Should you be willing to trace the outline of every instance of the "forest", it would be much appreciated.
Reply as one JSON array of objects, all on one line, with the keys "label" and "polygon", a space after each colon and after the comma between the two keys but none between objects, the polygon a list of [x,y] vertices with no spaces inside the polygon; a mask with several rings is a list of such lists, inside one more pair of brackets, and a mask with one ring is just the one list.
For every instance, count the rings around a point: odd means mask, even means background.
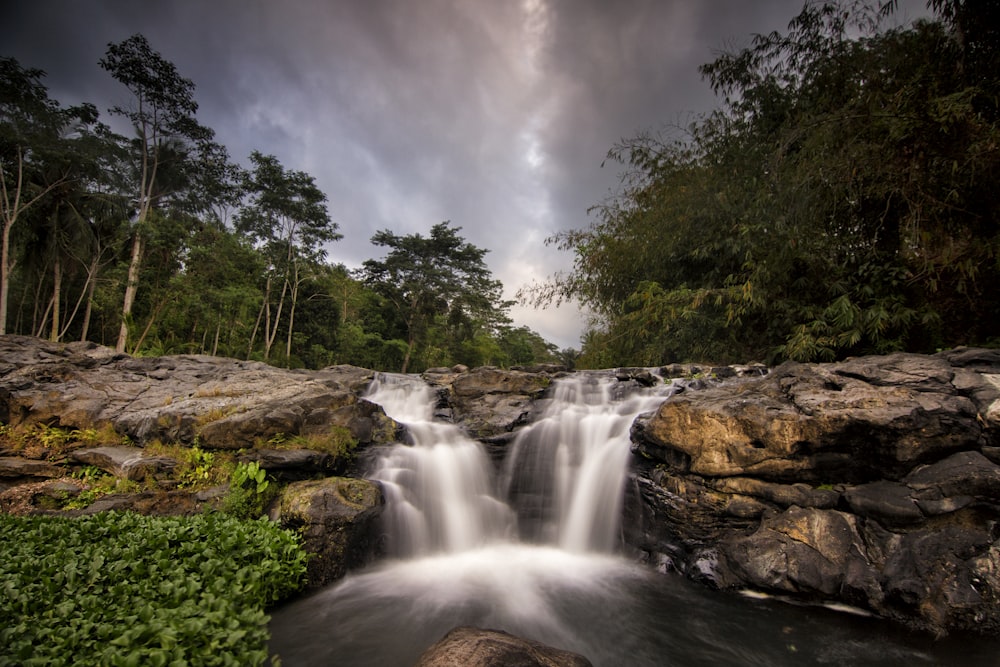
[{"label": "forest", "polygon": [[623,170],[619,190],[593,208],[590,228],[560,232],[547,241],[574,254],[574,269],[528,291],[536,304],[576,298],[594,312],[595,324],[585,334],[580,366],[649,365],[677,361],[745,362],[822,361],[897,351],[928,352],[961,345],[996,346],[1000,338],[1000,3],[975,0],[930,0],[931,18],[900,26],[897,2],[808,2],[785,31],[755,36],[746,48],[721,52],[700,70],[721,100],[718,109],[690,124],[641,133],[612,147],[607,158]]},{"label": "forest", "polygon": [[107,112],[133,129],[129,137],[114,133],[93,104],[65,107],[49,96],[42,71],[0,57],[0,331],[65,340],[91,340],[131,354],[199,353],[261,360],[275,365],[316,368],[339,363],[410,373],[453,364],[506,366],[547,361],[592,368],[677,362],[826,361],[854,355],[1000,344],[1000,6],[984,0],[929,0],[932,17],[905,24],[896,19],[897,2],[808,2],[784,31],[754,36],[745,48],[723,51],[700,70],[719,98],[718,109],[691,122],[640,132],[610,148],[607,161],[621,169],[620,188],[591,208],[590,226],[558,232],[546,242],[573,255],[573,269],[521,291],[517,298],[540,307],[571,299],[592,313],[580,350],[558,350],[534,331],[513,325],[501,288],[483,260],[488,251],[468,243],[450,222],[436,223],[424,234],[376,233],[370,241],[386,253],[353,270],[326,262],[326,248],[341,235],[312,176],[285,166],[274,156],[254,152],[241,167],[196,118],[195,86],[140,35],[110,46],[98,65],[128,90],[130,101]]},{"label": "forest", "polygon": [[355,270],[326,262],[326,247],[342,237],[329,212],[327,199],[310,174],[286,167],[275,156],[253,151],[244,168],[232,160],[211,129],[198,123],[194,84],[138,34],[109,47],[98,65],[128,91],[128,102],[107,112],[133,131],[128,137],[113,132],[94,103],[65,107],[49,95],[42,71],[0,57],[0,333],[32,335],[56,341],[89,340],[135,355],[194,353],[260,360],[280,366],[318,368],[343,362],[379,370],[410,372],[454,364],[506,366],[571,359],[529,328],[513,326],[501,288],[484,261],[487,251],[470,244],[450,222],[436,223],[424,234],[399,235],[382,229],[370,241],[386,253]]}]

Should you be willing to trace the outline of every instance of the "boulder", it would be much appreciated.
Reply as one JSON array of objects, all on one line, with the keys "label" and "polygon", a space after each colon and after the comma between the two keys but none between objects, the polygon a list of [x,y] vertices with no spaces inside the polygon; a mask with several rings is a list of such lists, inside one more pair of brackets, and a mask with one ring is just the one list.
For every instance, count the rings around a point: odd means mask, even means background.
[{"label": "boulder", "polygon": [[520,638],[503,631],[461,626],[450,631],[438,642],[426,650],[417,661],[414,667],[589,667],[592,663],[582,655],[554,648],[538,642]]},{"label": "boulder", "polygon": [[626,490],[623,536],[633,553],[665,570],[676,570],[720,588],[757,589],[810,601],[833,601],[854,605],[935,633],[966,629],[990,633],[1000,630],[1000,564],[996,530],[1000,509],[1000,351],[960,349],[932,356],[901,354],[859,358],[831,364],[784,364],[763,378],[700,388],[693,385],[665,401],[659,409],[636,420],[632,432],[636,466]]},{"label": "boulder", "polygon": [[463,427],[472,437],[485,440],[502,436],[527,423],[534,410],[534,401],[542,396],[551,383],[550,374],[482,367],[459,373],[425,373],[423,377],[429,384],[438,388],[441,402],[439,413],[445,408],[454,423]]},{"label": "boulder", "polygon": [[137,447],[115,446],[104,446],[100,447],[75,450],[70,453],[70,459],[80,463],[94,466],[117,477],[133,480],[140,481],[148,477],[156,477],[168,474],[178,465],[178,461],[172,458],[164,456],[154,456]]},{"label": "boulder", "polygon": [[[899,480],[917,465],[932,462],[949,454],[989,444],[982,409],[967,386],[963,395],[951,382],[956,373],[944,358],[898,354],[834,364],[785,364],[760,380],[685,392],[664,403],[656,413],[645,418],[635,430],[638,451],[682,471],[711,477],[750,476],[777,482],[823,482],[829,479],[860,482],[885,478]],[[988,381],[979,381],[975,388],[985,390]]]},{"label": "boulder", "polygon": [[374,482],[360,479],[332,477],[318,480],[299,481],[289,484],[271,510],[270,516],[284,527],[297,531],[302,535],[302,547],[313,555],[307,565],[307,586],[313,589],[320,588],[344,576],[347,570],[365,565],[376,556],[378,545],[377,520],[381,513],[384,501],[380,488]]}]

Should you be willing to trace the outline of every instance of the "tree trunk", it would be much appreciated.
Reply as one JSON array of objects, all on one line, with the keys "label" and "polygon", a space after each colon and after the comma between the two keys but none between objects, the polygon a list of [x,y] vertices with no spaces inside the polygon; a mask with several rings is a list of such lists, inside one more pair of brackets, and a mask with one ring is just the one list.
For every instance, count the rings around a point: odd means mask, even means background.
[{"label": "tree trunk", "polygon": [[247,359],[249,360],[252,355],[252,351],[258,331],[259,331],[261,321],[265,313],[266,306],[269,302],[271,283],[271,278],[269,274],[266,281],[264,297],[253,329],[250,338],[248,346]]},{"label": "tree trunk", "polygon": [[91,266],[91,271],[88,271],[88,281],[85,311],[80,340],[85,341],[87,340],[92,313],[94,296],[96,285],[96,275],[99,259],[95,256]]},{"label": "tree trunk", "polygon": [[2,241],[0,241],[0,335],[7,333],[6,326],[8,307],[8,300],[10,276],[13,267],[9,259],[9,242],[10,232],[14,222],[14,218],[5,217],[2,232]]},{"label": "tree trunk", "polygon": [[115,350],[120,353],[125,352],[129,331],[129,323],[138,286],[142,252],[142,238],[138,227],[135,232],[131,255],[123,304],[121,326]]},{"label": "tree trunk", "polygon": [[60,327],[61,329],[61,298],[62,276],[62,266],[61,259],[58,252],[56,252],[53,265],[52,317],[49,340],[52,342],[58,342],[61,336]]},{"label": "tree trunk", "polygon": [[286,367],[289,367],[289,361],[291,354],[291,350],[293,334],[294,318],[297,301],[297,295],[299,286],[298,271],[298,265],[295,261],[293,264],[293,278],[289,316],[289,320],[286,347]]}]

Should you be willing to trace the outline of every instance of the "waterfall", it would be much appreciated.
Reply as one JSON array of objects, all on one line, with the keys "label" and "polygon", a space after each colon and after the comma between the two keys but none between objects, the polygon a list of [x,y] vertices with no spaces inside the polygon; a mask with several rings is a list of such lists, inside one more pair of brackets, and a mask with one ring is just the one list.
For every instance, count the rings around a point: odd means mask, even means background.
[{"label": "waterfall", "polygon": [[629,428],[635,416],[661,403],[670,387],[622,392],[623,385],[610,373],[580,373],[556,380],[541,418],[518,434],[498,478],[482,446],[464,435],[456,426],[433,421],[435,394],[427,384],[410,376],[380,375],[372,384],[367,399],[382,406],[388,415],[407,426],[411,443],[397,445],[381,456],[371,477],[382,484],[387,501],[384,519],[391,555],[405,557],[436,553],[457,553],[496,543],[522,540],[576,552],[611,552],[616,545],[623,485],[629,453]]},{"label": "waterfall", "polygon": [[383,518],[389,538],[388,551],[396,557],[416,556],[439,552],[454,553],[472,549],[507,538],[513,533],[515,518],[509,506],[497,498],[490,463],[480,444],[468,438],[455,426],[433,422],[434,394],[430,387],[416,379],[404,376],[381,375],[374,381],[369,391],[368,399],[383,406],[387,414],[406,426],[412,443],[395,445],[381,457],[371,477],[381,483],[386,499],[386,508]]},{"label": "waterfall", "polygon": [[623,486],[628,467],[630,426],[638,414],[657,408],[672,387],[664,384],[653,389],[625,388],[613,374],[604,373],[579,373],[556,381],[552,397],[541,418],[518,434],[505,464],[503,478],[506,494],[519,515],[521,537],[529,541],[554,544],[563,549],[575,552],[594,551],[609,552],[617,545]]}]

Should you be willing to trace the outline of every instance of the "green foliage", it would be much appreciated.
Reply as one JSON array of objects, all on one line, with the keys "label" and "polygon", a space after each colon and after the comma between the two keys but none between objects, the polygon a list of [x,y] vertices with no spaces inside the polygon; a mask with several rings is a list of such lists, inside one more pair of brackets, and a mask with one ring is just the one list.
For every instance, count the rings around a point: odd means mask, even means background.
[{"label": "green foliage", "polygon": [[185,458],[178,473],[181,487],[197,487],[204,486],[216,480],[218,473],[216,466],[216,453],[206,451],[195,445],[185,451]]},{"label": "green foliage", "polygon": [[447,221],[433,226],[428,237],[417,234],[400,236],[384,229],[372,237],[372,243],[390,249],[384,260],[367,260],[362,271],[363,280],[391,304],[405,332],[407,349],[401,367],[401,372],[408,372],[415,353],[424,355],[424,368],[444,356],[451,358],[454,354],[440,355],[440,350],[451,341],[473,341],[479,332],[494,334],[497,327],[509,323],[506,311],[511,304],[501,300],[502,285],[493,279],[484,259],[486,251],[467,242],[458,234],[461,228],[452,228]]},{"label": "green foliage", "polygon": [[266,471],[260,467],[258,462],[238,463],[230,475],[228,492],[223,500],[223,511],[238,518],[247,519],[261,518],[267,505],[273,498],[278,490],[266,477]]},{"label": "green foliage", "polygon": [[984,344],[1000,335],[1000,224],[1000,200],[994,187],[1000,168],[1000,75],[994,66],[999,20],[985,4],[933,2],[946,21],[921,21],[906,27],[883,27],[891,2],[882,8],[847,1],[808,3],[784,32],[756,36],[748,48],[723,54],[700,69],[724,102],[719,110],[671,134],[642,134],[613,147],[608,156],[626,167],[620,192],[593,209],[596,219],[589,229],[562,233],[549,241],[576,254],[574,271],[533,292],[539,301],[577,297],[597,315],[580,363],[609,365],[662,363],[675,361],[822,360],[898,350],[925,351],[962,344]]},{"label": "green foliage", "polygon": [[303,582],[306,558],[295,535],[265,521],[246,522],[215,513],[187,518],[145,517],[133,514],[106,513],[77,518],[0,516],[0,527],[5,537],[0,546],[0,665],[157,665],[180,664],[217,665],[262,665],[267,658],[267,607],[297,590]]}]

